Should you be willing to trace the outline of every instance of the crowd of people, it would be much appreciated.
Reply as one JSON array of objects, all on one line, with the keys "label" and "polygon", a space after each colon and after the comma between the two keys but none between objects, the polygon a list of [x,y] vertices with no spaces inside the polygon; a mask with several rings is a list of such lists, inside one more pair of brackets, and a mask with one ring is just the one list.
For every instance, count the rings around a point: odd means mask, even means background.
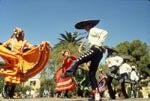
[{"label": "crowd of people", "polygon": [[[130,60],[128,57],[124,56],[119,56],[117,51],[113,48],[112,47],[104,46],[104,49],[105,47],[107,53],[105,61],[106,65],[108,68],[109,69],[107,73],[100,67],[98,70],[98,77],[96,77],[98,86],[96,90],[97,90],[99,95],[100,95],[100,98],[104,97],[108,97],[111,99],[116,99],[117,96],[118,96],[125,99],[130,97],[135,98],[139,96],[137,94],[136,96],[137,90],[135,90],[135,88],[138,83],[139,79],[139,77],[137,73],[137,67],[133,65],[134,66],[130,66],[129,64]],[[91,62],[86,62],[88,63],[83,63],[83,65],[78,67],[81,70],[79,74],[81,75],[83,79],[80,81],[76,81],[78,82],[77,84],[74,80],[74,85],[76,85],[76,87],[72,89],[77,90],[78,97],[95,97],[94,95],[92,96],[92,90],[89,74],[89,67]],[[114,79],[117,81],[121,88],[121,92],[117,95],[116,92],[116,90],[112,82],[113,80]],[[70,63],[67,67],[59,76],[60,79],[64,79],[67,77],[61,77],[61,74],[66,72],[69,67],[72,64]],[[131,94],[129,97],[129,95],[126,90],[127,90],[126,82],[129,86],[130,85],[131,90]],[[61,92],[65,93],[63,94],[65,95],[60,97],[66,97],[66,93],[63,92],[66,90],[61,89]],[[107,94],[106,96],[106,91],[108,91],[109,97]],[[74,76],[67,76],[68,79],[68,77],[72,78]],[[56,87],[57,89],[57,85],[56,83]],[[59,67],[58,71],[60,69]],[[69,51],[68,53],[70,53]],[[64,87],[66,87],[65,85]],[[59,97],[58,95],[57,97]]]},{"label": "crowd of people", "polygon": [[[85,30],[88,34],[87,35],[81,44],[78,50],[82,55],[78,57],[76,57],[70,52],[71,51],[66,49],[62,51],[62,64],[60,68],[56,71],[55,76],[56,87],[55,88],[56,93],[56,97],[62,97],[62,93],[64,97],[69,97],[68,93],[73,91],[78,88],[78,94],[82,97],[89,97],[89,96],[96,101],[101,101],[104,96],[105,91],[108,90],[109,95],[110,99],[116,99],[116,92],[112,82],[113,80],[114,79],[118,81],[120,85],[121,89],[121,94],[122,98],[129,98],[129,96],[126,91],[126,83],[131,84],[131,90],[133,94],[133,97],[136,97],[136,92],[134,89],[135,86],[139,80],[139,78],[137,75],[136,70],[136,66],[130,66],[128,62],[130,60],[126,57],[120,56],[118,51],[111,47],[105,46],[103,45],[108,35],[108,33],[106,30],[94,27],[101,21],[99,20],[85,20],[79,22],[75,24],[75,28],[77,29],[81,29]],[[26,51],[26,49],[30,49],[36,47],[31,44],[28,41],[24,40],[24,33],[21,28],[16,27],[13,34],[9,40],[1,44],[16,54],[20,52]],[[13,97],[16,84],[11,82],[11,83],[6,80],[5,80],[2,94],[4,98],[11,98]],[[83,79],[82,80],[77,82],[73,77],[74,75],[75,77],[76,72],[81,65],[89,69],[86,70],[82,69],[83,74],[85,75]],[[106,53],[107,51],[107,53],[105,61],[107,67],[109,68],[108,73],[104,73],[103,69],[101,67],[99,70],[99,64],[102,58],[103,58],[103,54]],[[85,42],[89,42],[89,47],[87,51],[85,52],[81,52]],[[42,96],[48,96],[46,90],[45,90],[43,94],[46,94]],[[99,73],[98,80],[96,76],[96,75],[98,69]],[[9,92],[9,94],[7,90],[9,86],[11,88]]]},{"label": "crowd of people", "polygon": [[[126,91],[125,83],[130,83],[132,86],[135,85],[138,80],[138,76],[132,73],[131,72],[132,68],[131,67],[127,62],[129,60],[125,57],[120,56],[116,53],[119,53],[114,49],[112,48],[107,46],[103,46],[103,42],[104,44],[106,37],[107,39],[108,32],[105,30],[94,27],[99,23],[99,20],[83,20],[85,21],[81,21],[75,24],[75,28],[78,29],[84,29],[88,34],[81,44],[78,50],[79,50],[80,53],[82,49],[82,47],[87,40],[89,44],[89,49],[85,52],[72,63],[65,72],[66,73],[62,73],[61,76],[62,78],[71,77],[75,75],[75,73],[80,65],[90,62],[89,67],[88,73],[91,86],[93,95],[92,98],[93,99],[97,101],[101,100],[102,94],[106,89],[106,85],[107,86],[110,99],[116,99],[116,97],[114,89],[112,86],[112,80],[114,79],[118,80],[121,86],[121,90],[123,98],[129,98],[129,97]],[[96,77],[96,73],[100,62],[103,57],[103,55],[107,50],[106,64],[109,68],[109,72],[107,73],[106,77],[104,76],[103,80],[99,81],[100,82],[99,84]],[[102,92],[99,86],[101,83],[105,85]],[[135,78],[135,77],[132,76],[137,76],[135,81],[133,78]],[[131,74],[132,78],[131,80],[130,76],[130,72]],[[106,81],[106,83],[103,82]]]}]

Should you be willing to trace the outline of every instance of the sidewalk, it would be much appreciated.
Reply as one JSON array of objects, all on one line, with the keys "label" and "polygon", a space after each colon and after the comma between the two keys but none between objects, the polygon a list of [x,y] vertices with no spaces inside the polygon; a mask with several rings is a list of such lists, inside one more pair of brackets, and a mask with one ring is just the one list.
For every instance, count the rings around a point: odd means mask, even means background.
[{"label": "sidewalk", "polygon": [[[0,101],[92,101],[87,98],[78,98],[74,99],[62,98],[43,98],[29,99],[6,99],[0,98]],[[104,98],[103,97],[102,101],[150,101],[150,99],[139,98],[131,99],[132,98],[128,99],[121,99],[111,100]]]}]

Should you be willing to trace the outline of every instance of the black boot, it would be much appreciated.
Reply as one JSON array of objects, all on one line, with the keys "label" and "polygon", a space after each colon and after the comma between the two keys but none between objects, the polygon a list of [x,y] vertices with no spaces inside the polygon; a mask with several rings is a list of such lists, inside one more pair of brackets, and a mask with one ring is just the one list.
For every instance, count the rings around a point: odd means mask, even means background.
[{"label": "black boot", "polygon": [[7,98],[9,98],[8,94],[8,90],[7,92],[8,88],[8,85],[4,85],[2,93],[3,98],[9,99]]},{"label": "black boot", "polygon": [[9,97],[12,98],[13,98],[15,89],[16,87],[16,85],[11,85],[10,88],[11,88],[9,93]]}]

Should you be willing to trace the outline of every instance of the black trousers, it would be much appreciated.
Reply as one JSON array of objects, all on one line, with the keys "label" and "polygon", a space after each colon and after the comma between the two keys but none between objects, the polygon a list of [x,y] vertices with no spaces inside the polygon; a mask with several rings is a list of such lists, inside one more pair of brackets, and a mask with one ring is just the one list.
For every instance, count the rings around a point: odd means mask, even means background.
[{"label": "black trousers", "polygon": [[114,74],[115,76],[118,70],[118,67],[117,66],[113,66],[111,67],[110,68],[109,73],[107,75],[107,82],[108,92],[111,99],[115,99],[116,97],[115,96],[115,92],[112,87],[111,82],[112,84],[113,77],[110,75]]},{"label": "black trousers", "polygon": [[125,83],[130,83],[131,80],[130,79],[127,73],[124,73],[120,75],[120,77],[119,81],[121,84],[121,89],[122,93],[125,98],[128,98],[128,95],[126,91]]},{"label": "black trousers", "polygon": [[103,56],[103,52],[100,48],[93,46],[87,51],[87,52],[83,54],[75,61],[74,61],[70,67],[66,72],[71,73],[73,73],[73,75],[76,71],[78,67],[78,66],[82,64],[90,61],[91,62],[89,68],[89,78],[91,83],[92,89],[93,90],[95,90],[98,86],[97,80],[95,76],[96,74],[97,69],[99,65],[99,63],[101,60]]},{"label": "black trousers", "polygon": [[128,94],[126,92],[125,82],[122,82],[121,85],[121,90],[124,97],[124,98],[128,98]]},{"label": "black trousers", "polygon": [[7,85],[9,84],[4,84],[3,91],[2,92],[2,96],[5,98],[13,98],[14,93],[16,86],[15,84],[9,85],[11,84]]}]

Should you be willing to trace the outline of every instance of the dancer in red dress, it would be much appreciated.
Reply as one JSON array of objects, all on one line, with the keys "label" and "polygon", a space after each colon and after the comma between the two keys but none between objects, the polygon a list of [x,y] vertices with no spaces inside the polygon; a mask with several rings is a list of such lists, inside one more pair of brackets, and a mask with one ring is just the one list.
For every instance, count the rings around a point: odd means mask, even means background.
[{"label": "dancer in red dress", "polygon": [[66,72],[66,71],[73,61],[76,60],[76,57],[72,55],[71,54],[69,50],[64,50],[62,53],[63,58],[62,59],[63,62],[62,67],[57,70],[55,74],[56,86],[56,88],[55,89],[58,94],[59,97],[62,91],[66,91],[65,92],[64,96],[67,97],[68,97],[68,91],[74,90],[76,87],[74,80],[73,81],[72,77],[70,77],[62,78],[61,75],[62,73]]}]

